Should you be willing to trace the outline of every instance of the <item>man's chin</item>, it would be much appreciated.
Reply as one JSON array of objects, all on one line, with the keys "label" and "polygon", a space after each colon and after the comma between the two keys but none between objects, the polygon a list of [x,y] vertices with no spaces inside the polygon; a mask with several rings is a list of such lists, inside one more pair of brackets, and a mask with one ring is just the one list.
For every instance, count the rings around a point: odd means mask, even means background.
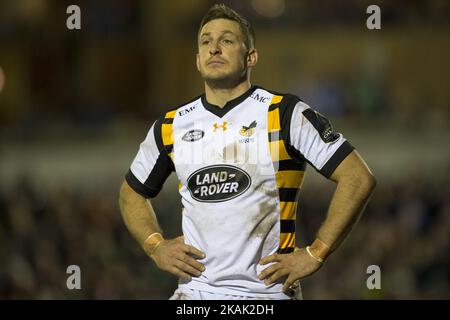
[{"label": "man's chin", "polygon": [[232,88],[239,84],[242,80],[241,77],[232,76],[228,75],[216,75],[212,76],[208,75],[209,76],[202,76],[203,80],[207,83],[209,87],[214,88],[221,88],[225,89],[228,88]]},{"label": "man's chin", "polygon": [[230,78],[230,75],[222,72],[211,72],[207,74],[203,74],[202,77],[204,81],[222,81],[227,79]]}]

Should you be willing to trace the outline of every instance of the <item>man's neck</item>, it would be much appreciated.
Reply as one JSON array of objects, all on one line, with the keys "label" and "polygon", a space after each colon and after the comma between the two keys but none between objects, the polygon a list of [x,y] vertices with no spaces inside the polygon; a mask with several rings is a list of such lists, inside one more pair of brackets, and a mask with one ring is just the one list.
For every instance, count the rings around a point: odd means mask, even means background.
[{"label": "man's neck", "polygon": [[249,90],[251,86],[250,82],[251,81],[247,80],[243,82],[232,88],[214,88],[209,85],[205,81],[205,89],[206,99],[209,103],[217,106],[223,108],[227,102],[232,100],[240,96]]}]

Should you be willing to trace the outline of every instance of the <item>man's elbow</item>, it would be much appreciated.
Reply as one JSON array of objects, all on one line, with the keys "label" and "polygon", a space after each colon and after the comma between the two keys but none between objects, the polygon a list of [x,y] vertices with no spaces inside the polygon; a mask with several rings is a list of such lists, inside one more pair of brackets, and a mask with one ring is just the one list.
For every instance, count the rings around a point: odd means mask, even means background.
[{"label": "man's elbow", "polygon": [[370,171],[363,172],[365,173],[359,175],[359,181],[358,181],[362,189],[363,188],[367,193],[371,194],[375,188],[377,183],[377,181],[375,177]]},{"label": "man's elbow", "polygon": [[376,186],[377,182],[375,177],[370,170],[366,167],[362,167],[360,168],[356,168],[353,170],[346,172],[348,174],[344,174],[339,178],[338,183],[345,185],[352,186],[365,193],[370,194],[372,193]]}]

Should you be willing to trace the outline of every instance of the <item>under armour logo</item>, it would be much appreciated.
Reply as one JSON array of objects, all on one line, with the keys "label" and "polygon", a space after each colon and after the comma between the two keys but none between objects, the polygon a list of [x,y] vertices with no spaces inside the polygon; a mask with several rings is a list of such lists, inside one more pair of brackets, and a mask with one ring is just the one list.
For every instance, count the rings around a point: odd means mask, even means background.
[{"label": "under armour logo", "polygon": [[225,131],[227,130],[227,123],[225,120],[222,125],[219,125],[216,123],[215,122],[213,126],[214,128],[213,132],[216,132],[217,129],[222,128],[224,132]]}]

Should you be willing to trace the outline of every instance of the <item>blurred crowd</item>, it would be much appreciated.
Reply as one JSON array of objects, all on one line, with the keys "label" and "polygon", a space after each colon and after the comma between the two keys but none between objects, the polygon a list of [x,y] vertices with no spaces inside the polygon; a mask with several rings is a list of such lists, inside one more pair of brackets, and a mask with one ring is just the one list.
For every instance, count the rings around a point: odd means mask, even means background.
[{"label": "blurred crowd", "polygon": [[[305,298],[355,299],[450,299],[450,251],[448,238],[450,233],[450,176],[448,172],[442,172],[442,177],[430,179],[414,173],[395,183],[379,180],[374,195],[356,227],[345,242],[329,259],[327,264],[316,274],[304,281]],[[305,245],[313,240],[315,231],[324,217],[330,195],[313,188],[304,192],[304,201],[300,218],[300,237]],[[367,268],[373,264],[381,268],[381,290],[368,290],[366,283],[372,273],[368,273]]]},{"label": "blurred crowd", "polygon": [[[0,192],[0,299],[24,298],[43,299],[73,299],[167,299],[176,287],[176,278],[157,269],[132,238],[122,222],[117,203],[117,185],[93,193],[65,187],[49,194],[34,186],[24,177],[15,187]],[[334,253],[320,271],[304,281],[303,287],[305,299],[433,299],[450,297],[450,251],[448,237],[450,230],[450,182],[448,176],[440,181],[428,180],[422,177],[411,178],[392,184],[380,182],[373,198],[356,228],[338,251]],[[332,189],[312,186],[302,191],[301,196],[297,239],[298,245],[304,245],[314,238],[314,234],[325,215]],[[180,214],[178,200],[178,195],[165,191],[157,197],[155,205],[160,222],[168,236],[173,237],[180,233]],[[66,288],[67,270],[68,265],[78,265],[81,269],[81,290],[70,290]],[[367,268],[371,265],[378,265],[381,270],[381,290],[368,290],[366,286]]]},{"label": "blurred crowd", "polygon": [[[68,31],[66,27],[66,9],[71,1],[31,0],[6,1],[0,4],[0,64],[6,73],[6,86],[0,101],[0,124],[21,132],[31,139],[37,123],[45,125],[64,120],[82,126],[97,125],[113,121],[122,116],[138,117],[159,115],[168,105],[177,104],[200,93],[201,87],[193,61],[195,50],[195,36],[200,18],[215,1],[202,0],[184,2],[176,1],[77,1],[82,13],[82,31]],[[389,49],[366,48],[362,55],[373,63],[372,70],[347,70],[329,74],[317,80],[303,73],[308,63],[302,55],[303,50],[295,51],[295,62],[284,57],[292,48],[287,37],[283,46],[276,45],[278,60],[273,62],[284,74],[296,73],[303,81],[301,91],[296,86],[296,79],[291,80],[289,86],[276,84],[274,90],[291,90],[305,98],[320,96],[318,102],[320,111],[329,111],[329,115],[370,114],[407,108],[402,105],[421,104],[425,101],[443,112],[448,108],[448,99],[436,99],[427,87],[439,81],[432,77],[419,88],[420,100],[411,98],[405,102],[391,92],[393,84],[388,79],[398,58],[391,58]],[[368,36],[365,29],[366,9],[371,1],[325,1],[265,0],[245,1],[230,0],[224,1],[247,17],[258,31],[257,42],[277,41],[278,35],[293,32],[313,32],[321,28],[320,36],[340,29],[349,30],[348,38],[360,43],[361,38],[351,33],[352,27]],[[391,32],[398,26],[404,27],[406,33],[428,30],[430,25],[434,28],[430,35],[445,31],[450,19],[450,6],[448,1],[381,1],[384,34]],[[436,68],[435,60],[428,58],[402,44],[410,56],[420,55],[424,64]],[[273,6],[282,8],[278,17],[266,17],[263,12],[272,12]],[[414,70],[414,78],[428,78],[427,73],[419,68]],[[329,60],[329,56],[321,57],[320,52],[328,49],[318,45],[314,57]],[[265,59],[273,48],[269,47],[261,55],[261,69]],[[439,70],[448,68],[444,60],[438,62]],[[392,108],[383,97],[394,101],[396,105]],[[359,51],[366,46],[356,45],[351,51]],[[335,54],[348,47],[347,43],[339,47]],[[403,81],[411,80],[411,76],[403,76]],[[276,31],[277,36],[270,35],[270,30]],[[408,89],[399,96],[408,95]],[[380,48],[387,45],[380,42]],[[331,41],[325,37],[324,42]]]},{"label": "blurred crowd", "polygon": [[[175,281],[154,272],[155,268],[128,233],[121,219],[117,203],[117,188],[95,192],[78,189],[62,188],[56,191],[46,192],[38,188],[33,187],[25,177],[12,189],[2,192],[0,196],[0,284],[0,299],[31,298],[43,299],[66,298],[112,299],[117,298],[156,298],[169,291],[166,286],[173,286]],[[69,265],[78,265],[81,270],[81,291],[67,289],[66,281],[69,276],[66,272]]]}]

